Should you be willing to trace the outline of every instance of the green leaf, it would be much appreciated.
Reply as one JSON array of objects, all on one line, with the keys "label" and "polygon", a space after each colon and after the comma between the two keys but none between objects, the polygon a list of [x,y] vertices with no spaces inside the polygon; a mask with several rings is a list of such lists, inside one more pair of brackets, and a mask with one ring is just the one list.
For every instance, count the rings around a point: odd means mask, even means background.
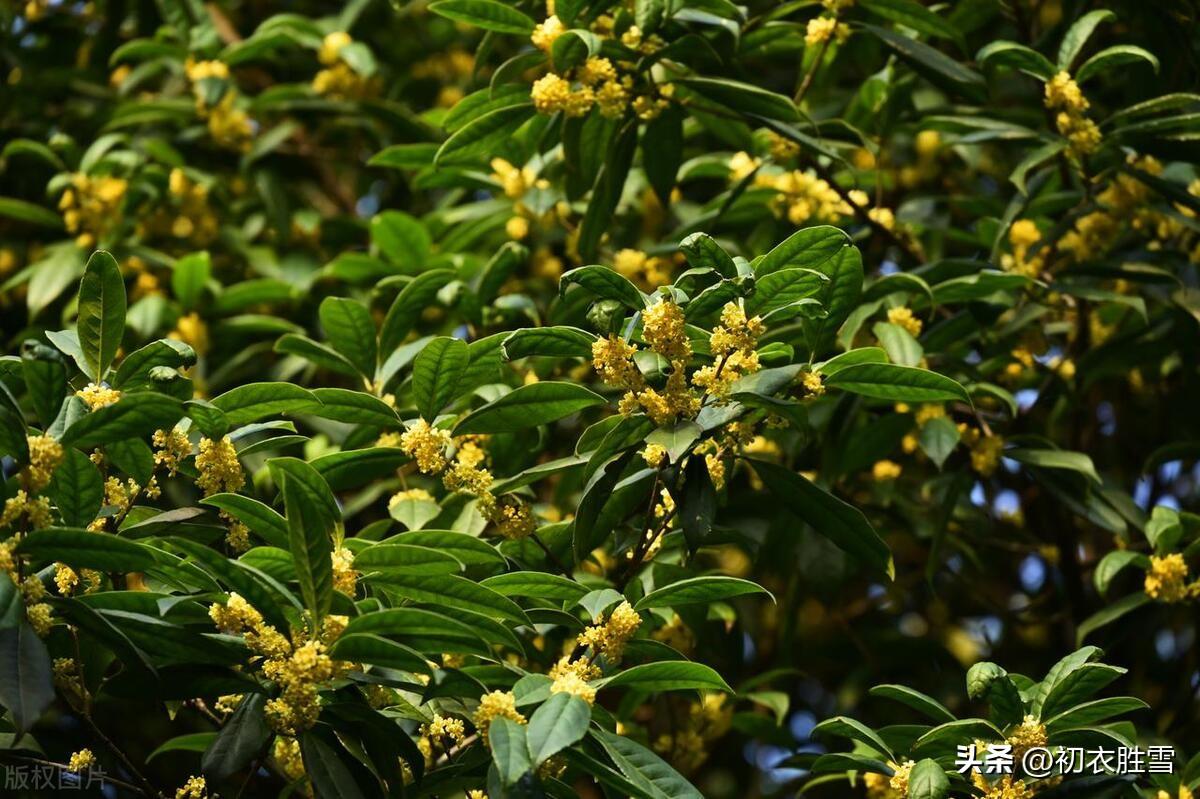
[{"label": "green leaf", "polygon": [[682,161],[684,138],[683,134],[684,114],[677,108],[670,106],[647,124],[642,139],[643,167],[648,181],[663,205],[669,206],[672,192],[676,184],[680,165]]},{"label": "green leaf", "polygon": [[1010,41],[994,41],[979,50],[975,60],[982,65],[994,64],[1016,69],[1040,80],[1047,81],[1052,78],[1056,71],[1054,66],[1045,56],[1029,47]]},{"label": "green leaf", "polygon": [[917,341],[906,329],[894,324],[886,322],[878,322],[872,327],[872,331],[887,353],[890,362],[904,366],[914,367],[918,365],[924,355],[923,349]]},{"label": "green leaf", "polygon": [[910,773],[907,796],[911,799],[944,799],[949,795],[950,785],[949,780],[942,766],[932,759],[923,759],[915,765]]},{"label": "green leaf", "polygon": [[227,779],[246,766],[260,754],[274,733],[266,722],[264,707],[269,698],[266,693],[247,693],[233,713],[224,723],[209,747],[205,750],[201,763],[201,769],[207,776],[220,780]]},{"label": "green leaf", "polygon": [[600,299],[614,300],[635,311],[643,310],[646,305],[646,298],[629,280],[619,273],[605,266],[591,265],[577,268],[566,272],[560,280],[560,294],[565,293],[569,285],[577,285]]},{"label": "green leaf", "polygon": [[[319,727],[300,734],[301,751],[305,773],[311,782],[316,795],[325,799],[367,799],[348,764],[350,756],[341,746],[333,735]],[[454,0],[443,0],[450,3]],[[480,3],[484,0],[473,0]]]},{"label": "green leaf", "polygon": [[489,748],[500,779],[504,786],[512,786],[526,774],[530,772],[533,766],[528,744],[526,727],[504,717],[498,717],[489,724],[488,731]]},{"label": "green leaf", "polygon": [[661,661],[630,667],[603,681],[603,688],[633,687],[646,692],[695,689],[723,691],[729,693],[734,693],[720,675],[711,668],[703,664],[686,661]]},{"label": "green leaf", "polygon": [[185,310],[193,310],[198,304],[211,275],[211,263],[208,251],[201,251],[181,257],[175,262],[172,272],[172,291]]},{"label": "green leaf", "polygon": [[61,443],[86,451],[114,442],[126,439],[148,437],[157,429],[170,429],[183,415],[183,404],[173,397],[151,392],[141,392],[126,395],[114,404],[99,408],[84,415],[68,427],[61,437]]},{"label": "green leaf", "polygon": [[1153,601],[1145,592],[1140,590],[1111,603],[1079,624],[1076,634],[1076,644],[1081,644],[1092,633]]},{"label": "green leaf", "polygon": [[692,457],[688,461],[683,473],[683,490],[679,492],[678,515],[688,549],[693,552],[704,544],[712,528],[717,505],[716,490],[705,459],[698,457]]},{"label": "green leaf", "polygon": [[202,753],[208,749],[217,736],[218,732],[200,732],[176,736],[166,741],[152,752],[146,756],[146,764],[159,756],[171,752],[179,752]]},{"label": "green leaf", "polygon": [[899,23],[920,33],[932,36],[951,39],[961,44],[963,36],[950,20],[937,15],[914,0],[860,0],[859,5],[871,13],[888,20]]},{"label": "green leaf", "polygon": [[247,526],[251,531],[272,546],[287,549],[289,545],[289,534],[286,519],[270,507],[252,498],[230,493],[219,493],[199,500],[203,504],[213,506],[230,515]]},{"label": "green leaf", "polygon": [[74,448],[64,448],[64,460],[55,471],[47,488],[47,494],[54,502],[65,524],[72,527],[85,527],[95,519],[102,507],[104,495],[104,482],[98,470],[87,455]]},{"label": "green leaf", "polygon": [[518,571],[494,576],[481,581],[481,585],[506,596],[517,596],[576,602],[588,593],[588,589],[573,580],[553,574],[531,571]]},{"label": "green leaf", "polygon": [[1113,579],[1128,566],[1135,565],[1145,570],[1150,567],[1149,558],[1144,554],[1131,550],[1113,550],[1105,555],[1097,565],[1093,574],[1093,581],[1099,594],[1105,596]]},{"label": "green leaf", "polygon": [[695,77],[675,78],[675,83],[687,87],[701,97],[743,114],[785,122],[799,122],[801,118],[795,105],[789,97],[767,90],[755,85],[721,78]]},{"label": "green leaf", "polygon": [[432,422],[441,411],[455,397],[455,391],[469,362],[468,345],[463,340],[444,336],[432,339],[414,360],[412,376],[412,391],[417,408],[425,420]]},{"label": "green leaf", "polygon": [[551,61],[555,70],[564,73],[581,64],[590,56],[600,52],[602,41],[600,37],[588,30],[574,29],[563,32],[555,39],[550,50]]},{"label": "green leaf", "polygon": [[270,462],[271,467],[282,472],[282,488],[289,533],[289,546],[306,606],[318,620],[327,614],[331,605],[333,588],[332,573],[332,537],[339,519],[340,513],[325,481],[311,465],[294,458],[278,458]]},{"label": "green leaf", "polygon": [[436,269],[422,273],[405,285],[392,304],[382,324],[380,335],[379,354],[380,360],[385,361],[400,346],[420,315],[435,297],[442,287],[455,277],[454,271],[446,269]]},{"label": "green leaf", "polygon": [[919,435],[919,442],[923,452],[941,469],[947,459],[959,442],[961,435],[956,424],[948,417],[939,417],[928,421],[922,426]]},{"label": "green leaf", "polygon": [[754,460],[747,460],[779,502],[843,550],[852,555],[874,570],[885,573],[894,580],[894,566],[890,550],[871,526],[861,511],[819,488],[801,475],[776,464]]},{"label": "green leaf", "polygon": [[112,381],[113,386],[124,391],[153,385],[152,373],[158,366],[173,369],[195,365],[197,357],[195,351],[188,345],[173,339],[160,339],[151,342],[124,356]]},{"label": "green leaf", "polygon": [[0,217],[5,217],[58,230],[63,229],[63,223],[61,217],[53,211],[38,205],[14,198],[0,197]]},{"label": "green leaf", "polygon": [[980,74],[924,43],[894,31],[867,24],[862,28],[878,38],[918,73],[934,84],[952,93],[980,102],[986,99],[986,82]]},{"label": "green leaf", "polygon": [[274,382],[259,382],[238,386],[213,399],[212,404],[226,415],[227,424],[231,427],[237,427],[270,416],[287,413],[292,414],[310,411],[320,403],[313,393],[292,383]]},{"label": "green leaf", "polygon": [[851,718],[840,716],[824,720],[811,730],[813,736],[833,735],[861,743],[878,753],[885,756],[890,760],[895,760],[891,749],[876,732],[859,722]]},{"label": "green leaf", "polygon": [[1116,20],[1116,14],[1110,10],[1104,9],[1089,12],[1075,21],[1063,36],[1057,58],[1057,69],[1071,72],[1072,66],[1088,40],[1099,25],[1105,22]]},{"label": "green leaf", "polygon": [[599,742],[624,776],[646,796],[652,799],[703,799],[703,795],[667,763],[655,754],[632,739],[594,727],[591,731],[592,737]]},{"label": "green leaf", "polygon": [[578,412],[586,408],[605,403],[603,398],[581,385],[573,383],[546,381],[522,386],[467,415],[454,429],[454,435],[489,433],[512,433],[554,421]]},{"label": "green leaf", "polygon": [[103,379],[119,348],[124,333],[127,302],[124,283],[118,264],[110,253],[101,250],[94,253],[87,263],[79,290],[77,322],[77,333],[84,358],[89,368],[89,375],[97,380]]},{"label": "green leaf", "polygon": [[492,0],[438,0],[428,6],[429,10],[454,21],[462,22],[491,31],[529,36],[536,25],[533,19],[506,3],[496,2]]},{"label": "green leaf", "polygon": [[1131,697],[1111,697],[1083,703],[1064,711],[1044,722],[1050,735],[1068,729],[1093,726],[1110,718],[1150,707],[1145,701]]},{"label": "green leaf", "polygon": [[497,145],[507,139],[537,113],[533,105],[528,101],[496,109],[474,119],[454,133],[442,144],[435,156],[435,165],[452,162],[472,161],[485,156],[494,150]]},{"label": "green leaf", "polygon": [[745,306],[747,315],[762,315],[787,306],[800,300],[817,296],[830,281],[828,276],[814,269],[789,267],[761,275],[755,282],[753,291],[746,300]]},{"label": "green leaf", "polygon": [[503,566],[506,560],[492,545],[477,537],[465,533],[442,530],[424,530],[401,534],[373,546],[383,547],[393,544],[407,544],[435,549],[452,556],[466,566]]},{"label": "green leaf", "polygon": [[375,634],[342,634],[330,650],[330,656],[338,659],[412,672],[422,674],[430,674],[430,668],[426,658],[413,648]]},{"label": "green leaf", "polygon": [[592,358],[592,344],[598,339],[595,335],[579,328],[567,326],[547,326],[549,327],[527,328],[515,331],[503,340],[502,348],[505,360],[514,360],[532,356],[555,357],[571,357]]},{"label": "green leaf", "polygon": [[857,247],[845,247],[818,266],[819,270],[830,278],[822,296],[822,301],[827,312],[826,316],[813,322],[814,348],[821,351],[828,349],[845,321],[859,302],[862,293],[863,273],[862,256]]},{"label": "green leaf", "polygon": [[936,402],[958,400],[970,403],[969,395],[959,383],[938,373],[923,369],[892,364],[879,364],[867,363],[848,367],[826,377],[826,385],[839,388],[868,397],[899,402]]},{"label": "green leaf", "polygon": [[692,604],[705,604],[747,594],[764,594],[771,596],[770,592],[752,581],[727,576],[713,575],[685,579],[657,589],[647,594],[635,604],[635,610],[669,606],[676,607]]},{"label": "green leaf", "polygon": [[1082,83],[1095,76],[1123,65],[1138,62],[1145,62],[1151,65],[1156,74],[1160,68],[1158,58],[1143,48],[1131,45],[1117,45],[1103,50],[1090,57],[1079,69],[1076,75],[1077,82]]},{"label": "green leaf", "polygon": [[[370,224],[370,235],[372,243],[388,260],[411,272],[419,270],[425,263],[432,245],[431,237],[427,229],[418,219],[402,211],[388,210],[374,216]],[[362,321],[354,324],[357,329],[353,335],[357,341],[364,336]],[[374,324],[368,316],[371,340],[375,337]],[[374,367],[373,363],[366,374],[370,374]],[[374,348],[374,341],[369,345]]]},{"label": "green leaf", "polygon": [[733,260],[717,242],[709,235],[701,232],[697,232],[690,235],[680,243],[679,248],[687,258],[689,263],[693,268],[712,269],[725,278],[734,278],[738,276],[737,268]]},{"label": "green leaf", "polygon": [[85,568],[109,572],[139,572],[152,569],[159,560],[154,550],[144,545],[109,534],[102,534],[84,529],[72,528],[51,528],[30,532],[23,538],[17,550],[40,562],[62,562],[76,569]]},{"label": "green leaf", "polygon": [[580,228],[577,243],[579,257],[583,260],[594,260],[602,236],[607,232],[622,195],[636,148],[638,125],[632,121],[626,123],[616,135],[615,142],[608,148],[600,165]]},{"label": "green leaf", "polygon": [[388,429],[400,427],[401,423],[394,409],[382,400],[365,392],[339,388],[318,388],[311,392],[317,403],[310,411],[315,416],[351,424],[359,424]]},{"label": "green leaf", "polygon": [[535,767],[541,765],[554,755],[581,740],[586,735],[591,717],[591,707],[581,698],[564,692],[552,694],[530,717],[526,731],[528,749]]},{"label": "green leaf", "polygon": [[7,630],[15,628],[23,619],[24,600],[21,591],[14,583],[7,572],[0,571],[0,630]]},{"label": "green leaf", "polygon": [[8,710],[17,734],[14,744],[30,729],[55,700],[55,694],[52,679],[52,663],[45,644],[27,623],[22,622],[14,627],[0,630],[0,704]]},{"label": "green leaf", "polygon": [[369,159],[368,166],[375,166],[402,169],[417,169],[431,165],[439,145],[432,143],[420,142],[418,143],[392,145],[377,153]]},{"label": "green leaf", "polygon": [[383,447],[370,447],[370,448],[332,452],[314,459],[311,464],[322,476],[331,489],[338,491],[361,486],[389,475],[409,460],[399,448]]},{"label": "green leaf", "polygon": [[816,269],[849,245],[850,241],[846,233],[832,226],[816,226],[802,229],[791,235],[755,262],[754,271],[758,278],[786,268],[799,268]]},{"label": "green leaf", "polygon": [[1038,449],[1014,448],[1005,451],[1004,456],[1024,464],[1041,468],[1067,470],[1078,472],[1097,484],[1101,483],[1100,478],[1090,457],[1083,453],[1051,449]]},{"label": "green leaf", "polygon": [[381,572],[380,582],[387,583],[389,575],[399,573],[426,575],[435,574],[450,574],[460,572],[464,566],[453,555],[426,547],[402,543],[391,543],[368,547],[355,557],[355,568],[362,572],[375,571]]},{"label": "green leaf", "polygon": [[870,695],[891,699],[901,703],[921,713],[937,723],[941,723],[954,721],[955,717],[946,707],[936,700],[920,692],[906,686],[900,685],[886,684],[872,687],[869,692]]},{"label": "green leaf", "polygon": [[375,375],[377,353],[376,328],[369,312],[363,304],[353,299],[334,297],[327,297],[319,307],[319,316],[322,328],[334,349],[355,365],[361,375],[371,379]]},{"label": "green leaf", "polygon": [[398,594],[410,600],[443,608],[456,608],[473,612],[485,617],[501,619],[520,624],[529,624],[529,619],[518,605],[500,593],[464,578],[453,575],[413,575],[400,573],[389,575],[387,585],[398,589]]},{"label": "green leaf", "polygon": [[1126,669],[1099,663],[1086,663],[1073,670],[1054,684],[1039,709],[1043,717],[1052,717],[1079,704],[1127,672]]}]

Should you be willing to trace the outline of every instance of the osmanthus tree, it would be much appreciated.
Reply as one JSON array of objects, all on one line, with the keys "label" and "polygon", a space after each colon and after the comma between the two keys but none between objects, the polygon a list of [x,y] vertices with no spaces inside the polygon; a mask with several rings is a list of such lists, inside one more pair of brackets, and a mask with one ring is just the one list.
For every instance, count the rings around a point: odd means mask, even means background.
[{"label": "osmanthus tree", "polygon": [[[617,796],[1118,797],[1186,799],[1200,782],[1196,684],[1198,357],[1195,41],[1186,4],[877,0],[734,4],[719,0],[383,3],[30,2],[1,8],[0,295],[8,356],[0,359],[0,434],[5,502],[0,517],[0,761],[18,777],[46,767],[83,784],[98,766],[119,796]],[[962,770],[960,747],[1177,747],[1173,775],[1143,774]]]}]

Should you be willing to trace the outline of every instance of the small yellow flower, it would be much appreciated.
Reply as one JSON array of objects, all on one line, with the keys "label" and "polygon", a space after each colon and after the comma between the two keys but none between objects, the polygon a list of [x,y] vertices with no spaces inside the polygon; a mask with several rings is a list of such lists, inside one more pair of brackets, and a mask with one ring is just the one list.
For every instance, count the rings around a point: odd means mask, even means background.
[{"label": "small yellow flower", "polygon": [[95,762],[95,757],[93,753],[90,749],[85,748],[73,753],[70,757],[68,768],[71,772],[80,773],[90,768]]},{"label": "small yellow flower", "polygon": [[207,787],[205,778],[201,776],[190,776],[183,786],[176,790],[175,799],[207,799]]},{"label": "small yellow flower", "polygon": [[85,388],[75,392],[88,406],[90,410],[94,410],[111,405],[119,401],[121,397],[121,392],[112,388],[94,383],[89,383]]},{"label": "small yellow flower", "polygon": [[649,467],[654,468],[660,468],[666,460],[668,454],[666,448],[658,444],[648,444],[641,453],[644,460]]},{"label": "small yellow flower", "polygon": [[26,439],[30,455],[29,465],[21,472],[21,483],[27,490],[35,493],[43,489],[49,484],[54,472],[63,461],[64,453],[62,445],[51,436],[43,434],[36,436],[27,436]]},{"label": "small yellow flower", "polygon": [[882,482],[894,480],[901,475],[902,469],[900,465],[890,460],[884,460],[876,461],[872,468],[872,477],[877,482]]},{"label": "small yellow flower", "polygon": [[535,47],[545,52],[549,52],[555,40],[565,32],[566,28],[556,15],[550,15],[545,21],[536,25],[531,35],[531,40]]},{"label": "small yellow flower", "polygon": [[405,454],[415,459],[421,472],[425,474],[435,474],[445,469],[447,463],[444,452],[451,439],[448,431],[432,427],[422,418],[400,436],[400,447]]},{"label": "small yellow flower", "polygon": [[1174,553],[1164,556],[1150,556],[1151,566],[1145,577],[1144,584],[1145,593],[1151,598],[1168,603],[1179,603],[1191,598],[1200,597],[1200,579],[1188,585],[1187,580],[1189,573],[1188,566],[1181,553]]},{"label": "small yellow flower", "polygon": [[235,449],[229,436],[224,436],[220,441],[202,437],[199,442],[195,465],[199,475],[196,482],[206,496],[224,492],[235,493],[245,484],[245,477]]},{"label": "small yellow flower", "polygon": [[516,708],[516,701],[515,696],[512,692],[494,691],[481,697],[479,706],[473,717],[473,722],[485,744],[488,740],[488,731],[492,722],[497,718],[506,718],[518,724],[523,725],[527,723],[526,719]]},{"label": "small yellow flower", "polygon": [[620,659],[626,644],[637,630],[642,621],[640,616],[627,601],[623,601],[609,616],[607,620],[599,619],[580,634],[579,639],[580,645],[589,646],[610,661],[614,662]]},{"label": "small yellow flower", "polygon": [[919,318],[915,317],[912,311],[907,307],[896,307],[888,310],[887,317],[889,322],[903,328],[913,336],[918,337],[922,331],[923,323]]}]

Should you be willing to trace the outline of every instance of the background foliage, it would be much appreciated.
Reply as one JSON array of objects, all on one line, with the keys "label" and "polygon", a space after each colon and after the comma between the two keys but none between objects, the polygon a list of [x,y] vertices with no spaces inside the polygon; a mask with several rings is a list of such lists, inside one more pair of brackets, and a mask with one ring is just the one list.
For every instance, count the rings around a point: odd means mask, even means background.
[{"label": "background foliage", "polygon": [[[0,731],[5,767],[104,768],[118,795],[521,796],[904,796],[1187,796],[1200,780],[1196,603],[1200,596],[1198,231],[1196,8],[1188,2],[834,0],[736,5],[726,0],[323,2],[26,1],[0,7],[0,327],[0,444],[5,482],[0,561]],[[979,740],[1029,745],[1175,745],[1181,759],[1171,777],[987,781],[956,774],[953,747]]]}]

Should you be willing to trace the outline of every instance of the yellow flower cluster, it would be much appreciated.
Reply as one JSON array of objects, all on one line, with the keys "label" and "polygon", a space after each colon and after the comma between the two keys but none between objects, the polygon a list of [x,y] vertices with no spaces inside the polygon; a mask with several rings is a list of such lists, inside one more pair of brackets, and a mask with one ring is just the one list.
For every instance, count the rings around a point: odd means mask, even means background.
[{"label": "yellow flower cluster", "polygon": [[481,738],[486,745],[488,741],[488,731],[492,722],[497,718],[505,718],[522,725],[526,724],[527,720],[516,708],[516,701],[515,696],[512,692],[494,691],[481,697],[479,705],[473,717],[473,722]]},{"label": "yellow flower cluster", "polygon": [[1059,110],[1054,120],[1059,133],[1068,140],[1072,154],[1078,156],[1090,154],[1100,145],[1101,134],[1097,124],[1084,114],[1090,106],[1077,84],[1066,71],[1061,71],[1045,83],[1045,107],[1053,111]]},{"label": "yellow flower cluster", "polygon": [[444,452],[451,439],[448,431],[431,427],[427,421],[420,419],[400,436],[400,447],[405,454],[415,459],[420,471],[425,474],[435,474],[445,469],[447,463]]},{"label": "yellow flower cluster", "polygon": [[983,799],[1032,799],[1035,794],[1034,790],[1025,784],[1024,780],[1016,780],[1010,775],[1003,776],[997,782],[989,784],[986,778],[980,772],[975,772],[972,778],[976,787],[983,792]]},{"label": "yellow flower cluster", "polygon": [[1000,462],[1004,446],[1004,439],[996,435],[983,435],[979,429],[970,427],[964,423],[960,423],[958,427],[961,441],[970,448],[970,456],[972,468],[981,476],[988,477],[994,473]]},{"label": "yellow flower cluster", "polygon": [[354,42],[352,37],[343,30],[326,34],[318,51],[318,61],[327,67],[319,71],[313,78],[312,88],[317,94],[336,100],[346,100],[359,99],[372,95],[375,88],[374,81],[357,73],[342,57],[342,51]]},{"label": "yellow flower cluster", "polygon": [[761,172],[755,177],[755,186],[772,189],[777,193],[772,202],[772,207],[776,214],[784,214],[791,223],[798,226],[807,223],[825,223],[834,222],[853,213],[853,209],[844,201],[833,187],[810,170],[794,170],[777,174],[765,174]]},{"label": "yellow flower cluster", "polygon": [[64,224],[68,232],[76,236],[76,244],[82,249],[91,249],[104,239],[105,234],[120,222],[120,206],[128,190],[128,181],[122,178],[107,176],[92,177],[81,173],[75,173],[71,176],[70,185],[61,196],[58,208],[62,212]]},{"label": "yellow flower cluster", "polygon": [[484,516],[497,525],[497,531],[502,537],[513,540],[525,538],[534,532],[536,528],[536,523],[533,517],[531,506],[523,500],[511,495],[507,495],[498,499],[493,506],[484,508]]},{"label": "yellow flower cluster", "polygon": [[217,493],[226,492],[235,493],[245,484],[245,477],[235,449],[228,435],[219,440],[202,437],[199,442],[195,465],[199,474],[196,483],[207,497]]},{"label": "yellow flower cluster", "polygon": [[0,513],[0,529],[11,526],[23,518],[28,521],[29,529],[34,530],[50,527],[52,523],[52,515],[50,501],[45,497],[30,497],[25,490],[19,488],[14,496],[6,500],[3,509]]},{"label": "yellow flower cluster", "polygon": [[1153,599],[1168,603],[1176,603],[1200,597],[1200,579],[1189,584],[1187,581],[1189,574],[1188,566],[1182,554],[1173,553],[1165,556],[1150,556],[1150,568],[1145,575],[1144,586],[1145,593]]},{"label": "yellow flower cluster", "polygon": [[663,299],[643,311],[643,336],[652,350],[670,361],[681,361],[691,356],[691,345],[686,333],[684,312],[674,301]]},{"label": "yellow flower cluster", "polygon": [[[239,93],[232,83],[228,65],[218,60],[198,61],[190,57],[185,63],[185,74],[192,83],[197,115],[206,121],[210,136],[220,146],[239,151],[248,150],[254,131],[254,125],[247,112],[238,106]],[[208,103],[208,93],[201,82],[215,80],[227,83],[214,106]]]},{"label": "yellow flower cluster", "polygon": [[704,695],[701,701],[691,703],[685,724],[673,733],[658,736],[653,745],[655,750],[670,760],[685,773],[694,771],[706,761],[712,744],[726,734],[731,726],[733,711],[727,704],[724,694],[710,693]]},{"label": "yellow flower cluster", "polygon": [[391,508],[402,502],[409,501],[433,501],[434,497],[427,490],[419,488],[414,488],[401,491],[394,494],[389,500],[388,507]]},{"label": "yellow flower cluster", "polygon": [[637,347],[611,334],[608,337],[594,341],[592,346],[593,368],[605,383],[616,388],[627,389],[633,391],[640,390],[644,385],[644,379],[633,358],[637,351]]},{"label": "yellow flower cluster", "polygon": [[668,453],[664,446],[657,444],[647,444],[641,454],[647,465],[651,468],[659,468],[666,462]]},{"label": "yellow flower cluster", "polygon": [[155,448],[154,457],[155,467],[165,467],[169,475],[173,476],[178,473],[179,466],[191,453],[191,444],[186,434],[176,427],[169,430],[159,429],[152,435],[152,442]]},{"label": "yellow flower cluster", "polygon": [[183,786],[176,790],[175,799],[207,799],[207,787],[205,778],[202,776],[190,776]]},{"label": "yellow flower cluster", "polygon": [[590,705],[594,703],[596,695],[596,688],[588,684],[590,680],[594,680],[600,676],[600,669],[584,658],[572,660],[568,657],[563,657],[550,669],[549,676],[554,680],[550,689],[551,693],[567,693],[582,699]]},{"label": "yellow flower cluster", "polygon": [[[169,176],[168,185],[171,201],[158,203],[147,217],[139,226],[139,233],[143,236],[158,236],[177,239],[185,243],[197,246],[204,246],[215,240],[219,232],[219,220],[209,201],[209,187],[202,183],[191,180],[181,168],[173,168]],[[154,276],[144,273],[148,279]],[[147,281],[146,288],[152,288]]]},{"label": "yellow flower cluster", "polygon": [[872,477],[875,482],[884,482],[897,479],[901,475],[902,471],[901,466],[893,461],[884,459],[876,462],[872,468]]},{"label": "yellow flower cluster", "polygon": [[23,487],[30,492],[38,492],[48,485],[55,470],[62,463],[64,456],[63,448],[57,440],[48,435],[26,436],[30,457],[29,465],[23,469],[20,476]]},{"label": "yellow flower cluster", "polygon": [[462,720],[444,717],[436,713],[430,723],[421,726],[421,734],[435,742],[449,741],[452,745],[461,744],[465,738],[465,726]]},{"label": "yellow flower cluster", "polygon": [[819,45],[833,38],[840,44],[845,42],[849,38],[851,31],[848,25],[841,23],[834,17],[823,16],[809,20],[806,27],[805,44],[810,47]]},{"label": "yellow flower cluster", "polygon": [[613,266],[616,271],[628,279],[644,291],[651,291],[671,282],[673,262],[668,258],[657,256],[648,256],[644,251],[626,248],[618,251],[613,258]]},{"label": "yellow flower cluster", "polygon": [[549,52],[555,40],[565,32],[566,28],[556,15],[551,14],[543,22],[536,25],[531,35],[531,40],[535,47],[545,52]]},{"label": "yellow flower cluster", "polygon": [[762,164],[761,159],[755,157],[744,151],[739,151],[730,157],[728,164],[730,184],[735,184],[739,183],[760,168]]},{"label": "yellow flower cluster", "polygon": [[493,178],[501,185],[504,195],[510,199],[519,200],[536,181],[536,174],[531,167],[518,168],[503,158],[496,157],[490,163],[493,173]]},{"label": "yellow flower cluster", "polygon": [[85,748],[71,754],[67,769],[72,772],[79,773],[91,768],[95,762],[95,758],[94,753],[89,749]]},{"label": "yellow flower cluster", "polygon": [[182,342],[190,346],[200,357],[207,353],[209,346],[209,338],[207,325],[196,311],[181,316],[177,319],[175,328],[168,334],[168,338]]},{"label": "yellow flower cluster", "polygon": [[636,632],[642,621],[641,617],[627,601],[623,601],[606,619],[598,618],[595,623],[586,628],[579,636],[579,644],[592,647],[593,651],[603,656],[609,661],[614,663],[620,660],[626,644]]},{"label": "yellow flower cluster", "polygon": [[1019,762],[1026,752],[1031,749],[1047,746],[1048,740],[1046,727],[1035,717],[1031,715],[1026,715],[1021,723],[1014,728],[1007,738],[1007,743],[1012,746],[1012,753],[1015,761]]},{"label": "yellow flower cluster", "polygon": [[923,324],[921,320],[914,315],[911,309],[904,306],[889,309],[887,313],[888,322],[904,329],[914,337],[918,337],[922,333]]},{"label": "yellow flower cluster", "polygon": [[348,619],[344,616],[328,616],[320,634],[301,641],[290,642],[284,635],[263,620],[262,615],[239,595],[233,592],[225,605],[215,604],[209,610],[210,618],[223,633],[241,634],[250,650],[264,658],[261,665],[263,675],[278,684],[281,690],[280,696],[267,702],[264,711],[269,725],[278,733],[292,736],[314,724],[320,712],[319,686],[338,675],[344,666],[341,662],[333,660],[327,653],[327,648],[345,628]]},{"label": "yellow flower cluster", "polygon": [[120,391],[104,385],[89,382],[83,389],[78,390],[74,393],[85,402],[91,411],[114,404],[119,401],[122,395]]},{"label": "yellow flower cluster", "polygon": [[710,349],[715,361],[713,365],[700,368],[693,375],[692,384],[714,397],[724,398],[735,381],[744,376],[756,372],[760,367],[756,349],[758,338],[766,331],[760,317],[747,318],[744,309],[737,302],[728,302],[722,310],[720,324],[714,328],[710,336]]},{"label": "yellow flower cluster", "polygon": [[1030,256],[1029,250],[1041,240],[1041,234],[1036,224],[1030,219],[1015,220],[1009,231],[1009,240],[1013,253],[1002,255],[1001,266],[1006,270],[1035,279],[1043,269],[1043,258],[1041,254]]},{"label": "yellow flower cluster", "polygon": [[272,755],[284,775],[291,781],[299,780],[306,775],[299,742],[295,737],[279,735],[275,740],[272,750]]},{"label": "yellow flower cluster", "polygon": [[355,595],[356,586],[359,574],[353,569],[354,553],[346,547],[340,547],[331,553],[334,589],[351,597]]}]

